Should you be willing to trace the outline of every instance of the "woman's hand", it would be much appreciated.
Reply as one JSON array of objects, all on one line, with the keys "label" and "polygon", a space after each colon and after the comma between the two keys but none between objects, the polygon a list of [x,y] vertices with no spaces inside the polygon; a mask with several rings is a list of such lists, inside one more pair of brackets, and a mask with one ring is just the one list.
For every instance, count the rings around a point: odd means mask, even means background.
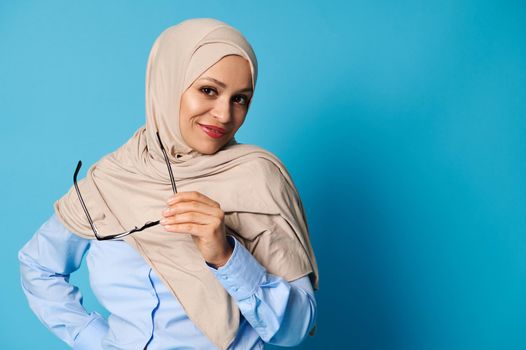
[{"label": "woman's hand", "polygon": [[168,208],[162,213],[164,217],[160,222],[166,230],[170,232],[191,234],[194,241],[201,253],[204,259],[209,263],[219,267],[225,264],[231,256],[233,249],[226,239],[224,219],[224,213],[221,209],[219,204],[208,197],[196,191],[191,192],[180,192],[176,194],[167,201]]}]

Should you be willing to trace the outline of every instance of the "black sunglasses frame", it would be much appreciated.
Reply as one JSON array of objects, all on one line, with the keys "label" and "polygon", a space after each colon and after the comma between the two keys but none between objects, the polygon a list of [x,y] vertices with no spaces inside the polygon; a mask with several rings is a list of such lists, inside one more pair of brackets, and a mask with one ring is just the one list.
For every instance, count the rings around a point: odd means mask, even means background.
[{"label": "black sunglasses frame", "polygon": [[[161,222],[158,220],[154,221],[150,221],[146,223],[140,228],[136,226],[132,229],[121,233],[110,235],[100,236],[97,229],[94,224],[92,219],[88,211],[77,184],[77,176],[79,172],[82,165],[82,161],[80,159],[74,173],[73,180],[76,191],[84,211],[95,236],[97,240],[101,241],[106,240],[120,240],[121,238],[136,232],[142,231],[147,228],[158,225]],[[172,187],[173,193],[176,194],[177,190],[175,182],[169,160],[166,152],[161,141],[160,137],[158,132],[156,132],[157,137],[165,160],[168,170]]]}]

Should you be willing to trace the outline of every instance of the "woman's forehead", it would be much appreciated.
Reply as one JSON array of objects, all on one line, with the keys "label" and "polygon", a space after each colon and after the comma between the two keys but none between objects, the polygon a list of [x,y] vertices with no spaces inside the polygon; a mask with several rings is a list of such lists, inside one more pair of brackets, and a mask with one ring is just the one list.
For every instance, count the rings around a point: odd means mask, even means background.
[{"label": "woman's forehead", "polygon": [[214,83],[224,88],[231,88],[237,90],[243,90],[245,91],[252,90],[252,74],[248,60],[238,55],[229,55],[224,57],[203,72],[195,81],[201,81],[206,80]]}]

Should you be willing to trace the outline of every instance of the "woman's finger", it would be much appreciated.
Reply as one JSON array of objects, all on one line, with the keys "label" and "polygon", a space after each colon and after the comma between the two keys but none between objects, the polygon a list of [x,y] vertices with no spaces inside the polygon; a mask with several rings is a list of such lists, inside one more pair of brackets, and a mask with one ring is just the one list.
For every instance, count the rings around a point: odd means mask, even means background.
[{"label": "woman's finger", "polygon": [[216,217],[208,215],[198,212],[185,212],[185,213],[167,217],[161,220],[161,225],[168,225],[190,223],[194,224],[207,225],[212,225],[210,224],[216,225],[219,223],[219,219]]},{"label": "woman's finger", "polygon": [[219,208],[210,206],[210,205],[195,201],[187,201],[183,202],[180,202],[170,205],[170,207],[163,212],[163,216],[167,217],[170,216],[183,214],[187,212],[198,212],[203,214],[221,218],[222,220],[224,217],[224,212]]},{"label": "woman's finger", "polygon": [[202,237],[200,236],[205,236],[206,234],[209,230],[208,225],[204,225],[189,223],[183,223],[181,224],[173,224],[164,226],[164,228],[168,231],[177,233],[181,233],[190,234],[193,236]]},{"label": "woman's finger", "polygon": [[199,192],[195,191],[189,191],[187,192],[181,192],[177,193],[167,201],[167,205],[172,205],[179,202],[192,201],[196,201],[210,206],[219,208],[220,207],[219,203],[218,203],[205,195]]}]

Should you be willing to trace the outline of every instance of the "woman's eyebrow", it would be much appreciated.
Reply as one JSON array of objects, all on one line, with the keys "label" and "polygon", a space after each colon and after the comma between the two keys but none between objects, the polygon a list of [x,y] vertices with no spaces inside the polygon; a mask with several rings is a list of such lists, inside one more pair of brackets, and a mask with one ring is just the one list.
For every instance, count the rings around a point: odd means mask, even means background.
[{"label": "woman's eyebrow", "polygon": [[[226,88],[226,84],[214,78],[210,77],[202,77],[198,80],[204,79],[202,80],[208,80],[213,82],[223,88]],[[237,92],[251,92],[254,90],[250,87],[248,87],[240,90]]]}]

